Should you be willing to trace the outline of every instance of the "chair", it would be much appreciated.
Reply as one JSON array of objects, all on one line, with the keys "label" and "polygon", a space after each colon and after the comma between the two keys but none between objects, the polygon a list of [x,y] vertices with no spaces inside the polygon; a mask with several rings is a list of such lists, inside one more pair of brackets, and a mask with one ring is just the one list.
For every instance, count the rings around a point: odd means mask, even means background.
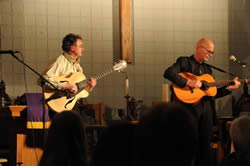
[{"label": "chair", "polygon": [[103,102],[100,102],[96,104],[87,104],[87,106],[90,111],[94,111],[94,119],[95,123],[93,124],[88,124],[86,129],[87,133],[88,141],[88,152],[90,156],[91,156],[100,137],[103,130],[106,126],[106,122],[104,116],[105,109],[104,104]]},{"label": "chair", "polygon": [[89,109],[95,110],[94,111],[95,124],[101,125],[105,125],[106,124],[104,115],[105,111],[104,103],[102,102],[100,102],[96,104],[89,104],[87,105]]},{"label": "chair", "polygon": [[1,166],[5,165],[2,163],[7,163],[8,161],[8,160],[4,158],[0,158],[0,166]]}]

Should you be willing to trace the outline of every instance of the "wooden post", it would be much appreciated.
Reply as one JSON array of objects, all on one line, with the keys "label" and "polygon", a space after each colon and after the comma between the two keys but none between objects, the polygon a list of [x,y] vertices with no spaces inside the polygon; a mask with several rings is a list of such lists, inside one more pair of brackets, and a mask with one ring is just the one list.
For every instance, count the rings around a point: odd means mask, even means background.
[{"label": "wooden post", "polygon": [[119,1],[120,7],[120,31],[121,55],[121,59],[126,60],[127,63],[132,63],[133,57],[133,45],[132,21],[132,0],[121,0]]}]

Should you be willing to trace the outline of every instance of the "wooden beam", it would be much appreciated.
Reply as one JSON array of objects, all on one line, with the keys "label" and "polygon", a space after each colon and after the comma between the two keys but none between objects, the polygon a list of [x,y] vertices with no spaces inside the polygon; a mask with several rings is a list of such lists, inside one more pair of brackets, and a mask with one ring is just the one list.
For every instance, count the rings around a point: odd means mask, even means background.
[{"label": "wooden beam", "polygon": [[132,0],[121,0],[119,1],[120,7],[120,39],[121,55],[121,59],[126,60],[127,63],[132,63],[133,59],[133,42],[132,37],[133,39],[132,32],[132,10]]}]

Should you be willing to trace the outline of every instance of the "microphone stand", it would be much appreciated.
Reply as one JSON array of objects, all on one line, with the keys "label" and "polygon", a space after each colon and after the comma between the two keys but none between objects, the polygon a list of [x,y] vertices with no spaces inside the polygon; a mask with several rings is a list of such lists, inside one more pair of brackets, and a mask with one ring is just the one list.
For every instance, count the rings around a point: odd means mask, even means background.
[{"label": "microphone stand", "polygon": [[20,62],[28,68],[38,76],[39,76],[41,80],[42,92],[43,97],[42,95],[43,111],[43,139],[45,139],[45,104],[46,104],[44,95],[45,89],[45,84],[47,83],[51,85],[54,89],[59,91],[60,90],[56,87],[50,82],[46,79],[39,73],[36,71],[31,67],[23,61],[18,58],[15,54],[14,52],[9,53],[18,61]]},{"label": "microphone stand", "polygon": [[0,89],[1,93],[0,91],[1,95],[0,96],[1,96],[0,101],[1,102],[0,107],[4,107],[5,106],[4,93],[4,83],[2,79],[2,74],[3,76],[2,69],[2,61],[3,63],[2,58],[0,55],[1,61],[0,63],[1,67],[0,65],[1,73],[1,79],[0,77],[1,80],[0,85]]},{"label": "microphone stand", "polygon": [[232,73],[230,73],[226,71],[212,65],[205,63],[207,65],[212,68],[213,68],[218,71],[228,74],[231,76],[236,76]]}]

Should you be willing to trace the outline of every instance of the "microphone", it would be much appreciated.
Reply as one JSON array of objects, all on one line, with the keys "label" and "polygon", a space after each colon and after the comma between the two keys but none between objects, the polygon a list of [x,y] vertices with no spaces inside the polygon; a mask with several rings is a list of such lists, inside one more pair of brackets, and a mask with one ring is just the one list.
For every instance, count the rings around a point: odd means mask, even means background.
[{"label": "microphone", "polygon": [[240,65],[244,68],[248,67],[247,66],[246,63],[244,63],[239,60],[233,55],[232,55],[228,58],[231,60]]},{"label": "microphone", "polygon": [[0,50],[0,54],[8,54],[21,53],[20,51],[6,50]]},{"label": "microphone", "polygon": [[0,54],[14,54],[14,51],[12,50],[0,50]]}]

